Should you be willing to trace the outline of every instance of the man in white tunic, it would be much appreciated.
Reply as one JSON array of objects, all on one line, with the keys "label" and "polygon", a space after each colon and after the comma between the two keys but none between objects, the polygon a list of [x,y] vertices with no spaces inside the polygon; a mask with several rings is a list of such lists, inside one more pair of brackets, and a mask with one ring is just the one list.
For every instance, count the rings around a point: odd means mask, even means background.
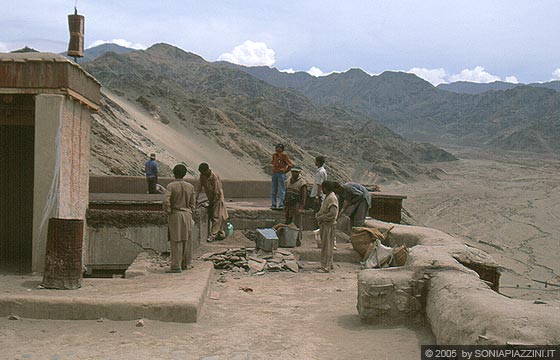
[{"label": "man in white tunic", "polygon": [[315,159],[315,164],[317,167],[317,171],[314,176],[314,180],[313,185],[310,196],[314,201],[313,207],[316,213],[321,206],[322,199],[324,199],[324,195],[321,190],[321,184],[327,180],[327,173],[324,167],[325,160],[324,156],[317,156]]},{"label": "man in white tunic", "polygon": [[338,214],[338,199],[333,191],[336,187],[336,183],[329,181],[325,181],[322,185],[322,189],[326,196],[318,213],[315,215],[320,227],[321,247],[321,270],[325,272],[330,272],[333,268],[333,249],[335,240],[336,222]]}]

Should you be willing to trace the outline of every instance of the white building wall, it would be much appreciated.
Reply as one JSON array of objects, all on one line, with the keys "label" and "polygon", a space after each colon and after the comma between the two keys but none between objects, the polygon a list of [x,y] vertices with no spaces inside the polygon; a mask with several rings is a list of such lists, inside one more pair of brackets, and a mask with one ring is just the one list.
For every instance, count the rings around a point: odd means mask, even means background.
[{"label": "white building wall", "polygon": [[71,219],[85,219],[85,214],[88,204],[89,166],[90,110],[65,95],[41,94],[35,96],[35,158],[33,216],[33,240],[32,271],[37,272],[43,271],[48,229],[48,220],[52,217]]}]

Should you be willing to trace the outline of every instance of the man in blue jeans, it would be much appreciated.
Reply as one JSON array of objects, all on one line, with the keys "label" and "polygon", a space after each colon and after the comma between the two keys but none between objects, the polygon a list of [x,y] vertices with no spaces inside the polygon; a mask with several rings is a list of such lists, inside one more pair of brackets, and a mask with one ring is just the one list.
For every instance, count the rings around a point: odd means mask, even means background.
[{"label": "man in blue jeans", "polygon": [[[286,179],[285,174],[294,166],[288,155],[284,153],[284,144],[275,144],[275,152],[272,156],[272,175],[271,210],[283,210],[284,206]],[[278,192],[279,194],[279,200],[277,203]]]}]

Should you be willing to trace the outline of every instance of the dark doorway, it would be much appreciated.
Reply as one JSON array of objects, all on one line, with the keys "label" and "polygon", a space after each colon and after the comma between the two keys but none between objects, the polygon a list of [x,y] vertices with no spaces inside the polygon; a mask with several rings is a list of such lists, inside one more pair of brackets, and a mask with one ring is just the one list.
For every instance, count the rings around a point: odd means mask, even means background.
[{"label": "dark doorway", "polygon": [[31,272],[32,264],[33,208],[34,164],[34,99],[32,95],[12,95],[0,94],[0,273],[26,273]]}]

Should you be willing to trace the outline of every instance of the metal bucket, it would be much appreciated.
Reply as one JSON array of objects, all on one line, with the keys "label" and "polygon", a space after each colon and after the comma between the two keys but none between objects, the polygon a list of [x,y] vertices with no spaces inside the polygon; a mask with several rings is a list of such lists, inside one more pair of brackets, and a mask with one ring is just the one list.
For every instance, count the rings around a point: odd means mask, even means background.
[{"label": "metal bucket", "polygon": [[287,227],[283,227],[279,229],[278,236],[278,243],[279,247],[290,248],[296,247],[297,241],[299,238],[299,231],[300,230]]},{"label": "metal bucket", "polygon": [[278,238],[274,229],[268,228],[266,229],[257,229],[258,234],[256,248],[264,250],[269,252],[278,249]]},{"label": "metal bucket", "polygon": [[76,219],[67,219],[49,218],[45,264],[45,269],[43,279],[42,286],[46,288],[59,289],[76,289],[81,287],[83,270],[82,265],[82,249],[84,225],[84,220]]}]

